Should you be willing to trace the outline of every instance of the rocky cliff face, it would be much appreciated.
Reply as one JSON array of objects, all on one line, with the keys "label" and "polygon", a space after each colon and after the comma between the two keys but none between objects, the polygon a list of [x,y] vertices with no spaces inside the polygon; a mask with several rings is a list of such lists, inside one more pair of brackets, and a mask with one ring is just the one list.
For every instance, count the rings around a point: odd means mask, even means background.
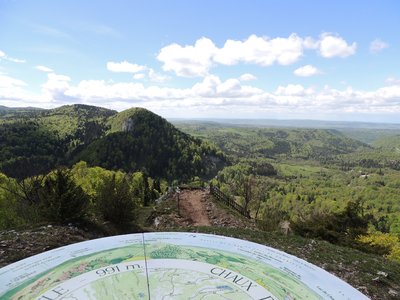
[{"label": "rocky cliff face", "polygon": [[135,124],[134,120],[131,118],[126,119],[124,122],[123,122],[121,130],[124,132],[127,132],[132,130]]}]

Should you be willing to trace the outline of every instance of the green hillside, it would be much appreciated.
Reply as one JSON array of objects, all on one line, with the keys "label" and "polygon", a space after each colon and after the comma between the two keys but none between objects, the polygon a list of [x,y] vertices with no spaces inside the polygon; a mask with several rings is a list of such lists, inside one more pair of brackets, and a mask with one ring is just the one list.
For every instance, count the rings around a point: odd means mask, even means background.
[{"label": "green hillside", "polygon": [[110,131],[108,135],[93,142],[74,158],[74,161],[85,160],[91,165],[97,165],[109,169],[121,169],[125,171],[143,170],[153,177],[163,177],[171,180],[178,178],[186,180],[196,176],[209,177],[215,175],[224,163],[223,155],[213,146],[178,130],[171,124],[159,116],[143,108],[133,108],[112,116],[108,121]]},{"label": "green hillside", "polygon": [[0,116],[0,170],[9,176],[21,179],[30,176],[47,172],[60,165],[68,166],[80,160],[85,160],[92,166],[102,166],[109,169],[120,169],[129,172],[140,170],[147,172],[153,176],[171,179],[185,180],[195,176],[213,176],[224,163],[224,159],[221,153],[214,147],[179,131],[167,121],[145,109],[135,108],[118,113],[108,109],[85,105],[70,105],[48,110],[31,110]]},{"label": "green hillside", "polygon": [[357,140],[348,137],[336,130],[326,129],[301,129],[259,128],[249,127],[227,126],[210,123],[178,123],[177,127],[190,134],[208,139],[215,143],[230,155],[240,157],[264,157],[277,158],[279,157],[321,160],[325,160],[334,155],[350,153],[362,148],[370,148],[369,146]]},{"label": "green hillside", "polygon": [[38,109],[20,109],[16,110],[12,109],[8,110],[9,113],[0,117],[0,170],[6,174],[19,179],[47,172],[59,165],[68,165],[74,152],[81,147],[104,135],[106,131],[106,119],[117,112],[102,108],[84,105],[71,105],[48,110]]},{"label": "green hillside", "polygon": [[385,136],[375,141],[374,140],[373,146],[384,150],[393,151],[397,153],[400,153],[400,135],[399,133],[388,136]]},{"label": "green hillside", "polygon": [[0,125],[0,171],[8,175],[20,179],[42,173],[46,173],[56,165],[62,162],[65,154],[65,149],[63,141],[59,137],[59,136],[33,120],[27,120],[25,121],[19,120],[12,123],[7,123]]},{"label": "green hillside", "polygon": [[44,110],[40,108],[30,107],[8,107],[0,105],[0,117],[8,116],[9,117],[14,117],[20,115],[34,114],[35,113]]},{"label": "green hillside", "polygon": [[[100,127],[104,127],[108,118],[116,114],[116,111],[100,107],[79,104],[75,104],[44,111],[41,112],[39,117],[41,124],[50,130],[54,130],[63,137],[68,136],[76,138],[81,141],[84,141],[84,134],[88,131],[95,131],[94,125]],[[101,134],[105,133],[105,128],[103,128]]]}]

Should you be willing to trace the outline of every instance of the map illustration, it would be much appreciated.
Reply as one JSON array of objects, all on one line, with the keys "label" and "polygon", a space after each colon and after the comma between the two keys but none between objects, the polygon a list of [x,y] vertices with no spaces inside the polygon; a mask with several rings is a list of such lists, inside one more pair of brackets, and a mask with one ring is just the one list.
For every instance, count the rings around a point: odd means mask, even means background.
[{"label": "map illustration", "polygon": [[358,291],[336,277],[319,268],[293,256],[269,247],[241,240],[216,235],[185,233],[144,233],[116,236],[83,242],[55,249],[20,261],[0,269],[0,299],[35,299],[39,300],[84,299],[161,299],[165,300],[180,299],[202,300],[221,299],[293,300],[298,299],[368,299]]}]

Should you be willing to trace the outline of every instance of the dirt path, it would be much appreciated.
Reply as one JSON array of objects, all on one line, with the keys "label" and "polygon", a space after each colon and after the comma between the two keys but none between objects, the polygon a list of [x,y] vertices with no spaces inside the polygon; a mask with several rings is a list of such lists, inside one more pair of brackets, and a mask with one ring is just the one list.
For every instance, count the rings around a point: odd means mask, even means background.
[{"label": "dirt path", "polygon": [[[182,189],[180,193],[180,206],[179,213],[176,209],[177,201],[177,194],[173,194],[173,196],[160,203],[160,205],[156,207],[158,211],[154,213],[154,217],[149,219],[154,229],[159,230],[167,231],[172,228],[185,228],[189,226],[209,226],[235,228],[252,229],[256,229],[255,223],[243,217],[226,207],[222,204],[217,202],[212,195],[210,195],[208,190],[194,190]],[[173,210],[169,209],[174,206]]]},{"label": "dirt path", "polygon": [[193,222],[192,225],[197,226],[210,226],[211,224],[209,219],[206,205],[205,201],[206,197],[206,192],[201,190],[182,190],[179,195],[180,203],[180,214],[184,217],[191,220]]}]

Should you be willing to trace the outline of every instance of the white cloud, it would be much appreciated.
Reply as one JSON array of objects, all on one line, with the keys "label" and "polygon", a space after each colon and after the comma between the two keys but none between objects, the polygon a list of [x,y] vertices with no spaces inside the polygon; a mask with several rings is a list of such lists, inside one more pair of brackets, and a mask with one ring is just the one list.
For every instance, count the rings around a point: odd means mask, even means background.
[{"label": "white cloud", "polygon": [[45,98],[54,101],[59,101],[64,99],[65,100],[66,99],[65,94],[66,96],[65,92],[69,90],[71,87],[69,83],[71,80],[69,76],[64,75],[60,75],[52,73],[47,73],[48,78],[47,82],[42,85],[42,91],[45,96]]},{"label": "white cloud", "polygon": [[389,99],[398,105],[400,105],[400,86],[398,85],[391,85],[393,86],[389,86],[381,88],[380,88],[376,91],[375,96],[378,98]]},{"label": "white cloud", "polygon": [[27,84],[23,81],[6,75],[0,74],[0,88],[7,88],[19,86],[26,86]]},{"label": "white cloud", "polygon": [[65,92],[66,95],[73,97],[77,99],[82,99],[87,101],[91,101],[106,102],[107,98],[111,100],[120,99],[135,99],[136,96],[141,93],[144,87],[141,83],[117,83],[109,84],[102,80],[83,80],[76,86],[72,87]]},{"label": "white cloud", "polygon": [[374,54],[375,54],[389,47],[389,45],[383,41],[379,39],[374,39],[370,44],[370,52]]},{"label": "white cloud", "polygon": [[306,65],[297,69],[293,72],[296,76],[304,77],[308,77],[322,73],[317,69],[317,68],[311,65]]},{"label": "white cloud", "polygon": [[152,69],[149,69],[148,76],[150,80],[150,81],[159,83],[163,83],[169,80],[170,78],[170,77],[160,74],[156,72]]},{"label": "white cloud", "polygon": [[0,104],[8,106],[21,106],[37,105],[41,102],[41,98],[37,97],[37,96],[30,93],[26,90],[27,83],[22,80],[15,78],[9,76],[4,74],[0,74]]},{"label": "white cloud", "polygon": [[16,58],[8,57],[7,56],[7,60],[8,60],[15,63],[26,63],[26,60]]},{"label": "white cloud", "polygon": [[169,88],[163,88],[156,86],[145,87],[142,83],[125,82],[115,83],[108,83],[102,80],[82,80],[77,86],[73,86],[64,92],[65,96],[82,101],[89,104],[94,104],[121,102],[130,103],[130,107],[138,103],[143,103],[156,102],[160,105],[165,102],[190,98],[190,90]]},{"label": "white cloud", "polygon": [[144,66],[139,65],[130,63],[126,61],[123,61],[119,63],[115,62],[107,62],[107,69],[112,72],[123,73],[136,73],[142,71],[146,69],[146,67]]},{"label": "white cloud", "polygon": [[53,71],[52,69],[45,66],[39,65],[34,67],[36,68],[35,69],[39,70],[40,71],[48,73],[52,73]]},{"label": "white cloud", "polygon": [[341,57],[347,57],[355,54],[357,46],[354,41],[350,46],[342,37],[333,35],[329,33],[325,33],[321,35],[318,45],[319,52],[321,56],[326,58]]},{"label": "white cloud", "polygon": [[138,73],[133,75],[133,79],[138,80],[143,79],[145,76],[146,75],[142,73]]},{"label": "white cloud", "polygon": [[196,83],[192,88],[193,92],[197,95],[203,97],[212,97],[216,95],[217,86],[221,84],[221,81],[219,77],[214,75],[209,75],[204,78],[202,82]]},{"label": "white cloud", "polygon": [[159,61],[163,62],[163,71],[173,71],[177,76],[189,77],[206,76],[211,68],[214,64],[233,65],[240,63],[247,63],[268,66],[277,63],[283,65],[287,65],[297,61],[303,54],[303,39],[292,33],[288,38],[279,38],[271,39],[254,35],[243,41],[231,40],[227,40],[222,48],[217,48],[213,42],[209,39],[204,37],[196,41],[194,45],[181,46],[177,44],[172,44],[162,48],[157,57]]},{"label": "white cloud", "polygon": [[0,59],[2,59],[16,63],[26,63],[26,60],[25,60],[11,57],[7,55],[6,54],[6,53],[0,50]]},{"label": "white cloud", "polygon": [[240,81],[252,81],[257,79],[257,77],[252,74],[248,73],[244,73],[246,74],[242,74],[239,78]]},{"label": "white cloud", "polygon": [[83,80],[74,85],[69,76],[47,73],[48,79],[42,86],[42,90],[40,94],[33,95],[27,92],[28,87],[24,81],[2,74],[0,76],[0,101],[3,105],[16,106],[36,105],[48,107],[70,103],[81,103],[105,106],[116,109],[123,109],[134,106],[146,107],[157,112],[163,111],[169,115],[173,112],[182,116],[190,116],[189,112],[199,115],[208,116],[213,112],[217,116],[260,116],[264,113],[270,113],[270,116],[285,116],[292,115],[313,117],[333,115],[341,116],[346,113],[385,114],[396,115],[400,114],[400,83],[392,77],[388,82],[390,85],[374,90],[366,91],[356,90],[349,86],[343,89],[334,89],[328,86],[322,88],[310,87],[297,84],[279,85],[273,92],[245,84],[236,78],[224,80],[214,75],[207,75],[200,81],[187,88],[171,88],[154,85],[147,86],[143,83],[137,82],[119,82],[100,80]]},{"label": "white cloud", "polygon": [[307,89],[302,86],[303,85],[297,84],[290,84],[286,86],[280,86],[276,89],[275,94],[279,96],[303,96],[310,95],[314,93],[314,90],[310,88]]},{"label": "white cloud", "polygon": [[219,49],[214,58],[214,61],[226,65],[233,65],[240,62],[269,66],[275,63],[283,65],[288,65],[297,61],[303,54],[303,39],[295,34],[291,34],[288,38],[279,38],[270,39],[266,37],[259,37],[255,35],[251,35],[247,40],[243,41],[227,40],[225,43],[223,48]]},{"label": "white cloud", "polygon": [[262,66],[270,66],[274,64],[289,65],[298,61],[303,55],[305,50],[310,49],[317,50],[321,56],[328,58],[337,57],[346,57],[354,54],[356,50],[356,42],[350,45],[341,37],[326,33],[322,34],[318,40],[308,37],[303,38],[294,33],[286,37],[281,37],[271,38],[252,35],[244,40],[227,40],[221,48],[218,48],[213,41],[205,37],[198,39],[194,45],[188,45],[182,46],[176,43],[166,46],[160,50],[157,59],[163,63],[163,70],[174,72],[177,76],[187,77],[208,76],[210,68],[217,64],[231,66],[241,63],[250,64],[254,64]]},{"label": "white cloud", "polygon": [[149,81],[157,83],[163,83],[169,80],[170,78],[171,77],[155,72],[151,67],[146,74],[144,73],[137,73],[133,75],[133,79],[138,80],[144,79],[147,75],[147,77]]},{"label": "white cloud", "polygon": [[161,49],[157,57],[159,61],[163,62],[163,71],[172,71],[179,76],[187,77],[206,76],[212,64],[212,58],[217,49],[213,42],[209,39],[204,37],[196,41],[194,46],[187,45],[185,46],[181,46],[177,44],[171,44]]},{"label": "white cloud", "polygon": [[202,82],[197,83],[192,87],[193,97],[197,97],[199,96],[207,98],[227,98],[250,97],[259,94],[263,92],[262,90],[254,87],[248,86],[242,86],[238,79],[229,79],[223,82],[222,82],[218,76],[213,75],[209,75],[204,78]]},{"label": "white cloud", "polygon": [[394,77],[390,77],[386,79],[385,82],[390,85],[400,85],[400,79]]}]

